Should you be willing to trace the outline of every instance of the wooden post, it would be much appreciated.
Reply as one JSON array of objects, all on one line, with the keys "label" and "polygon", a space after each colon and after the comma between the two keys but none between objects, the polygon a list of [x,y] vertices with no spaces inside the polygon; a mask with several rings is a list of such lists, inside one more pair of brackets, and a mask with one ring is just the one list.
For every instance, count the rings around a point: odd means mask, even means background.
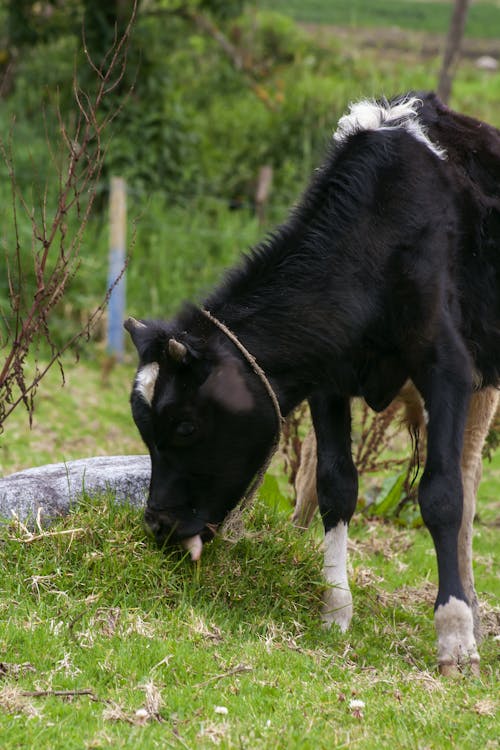
[{"label": "wooden post", "polygon": [[268,165],[265,165],[260,168],[257,183],[255,198],[256,211],[260,225],[263,225],[265,220],[265,210],[271,188],[273,175],[273,171],[272,167]]},{"label": "wooden post", "polygon": [[110,185],[110,242],[109,255],[108,290],[111,289],[108,306],[107,343],[108,352],[118,361],[123,360],[124,346],[124,334],[123,323],[125,311],[126,282],[125,277],[126,249],[126,183],[124,179],[119,177],[112,177]]},{"label": "wooden post", "polygon": [[463,39],[467,16],[471,0],[455,0],[450,25],[448,32],[445,50],[441,70],[439,76],[437,92],[441,100],[445,103],[447,103],[451,93],[452,83],[455,72],[460,56],[461,46]]}]

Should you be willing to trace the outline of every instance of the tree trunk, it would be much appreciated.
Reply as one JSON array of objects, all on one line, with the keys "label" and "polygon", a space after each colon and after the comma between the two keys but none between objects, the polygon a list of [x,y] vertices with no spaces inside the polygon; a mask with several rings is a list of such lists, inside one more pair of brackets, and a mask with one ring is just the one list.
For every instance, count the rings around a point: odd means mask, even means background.
[{"label": "tree trunk", "polygon": [[451,93],[452,83],[460,55],[460,50],[464,32],[467,14],[472,0],[455,0],[455,3],[448,33],[442,66],[439,77],[438,86],[438,94],[442,101],[446,103]]}]

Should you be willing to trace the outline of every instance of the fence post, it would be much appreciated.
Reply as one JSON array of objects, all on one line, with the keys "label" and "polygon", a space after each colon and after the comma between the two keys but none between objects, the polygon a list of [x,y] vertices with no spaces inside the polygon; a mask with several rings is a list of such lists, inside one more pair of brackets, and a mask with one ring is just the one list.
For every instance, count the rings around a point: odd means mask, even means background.
[{"label": "fence post", "polygon": [[271,189],[273,176],[273,171],[272,167],[268,165],[265,165],[260,168],[256,187],[255,198],[256,211],[259,223],[262,227],[265,221],[265,211]]},{"label": "fence post", "polygon": [[110,183],[110,238],[109,255],[108,290],[111,289],[108,305],[107,332],[107,352],[120,362],[123,358],[124,346],[124,334],[123,323],[125,311],[126,283],[125,275],[126,241],[126,181],[119,177],[112,177]]}]

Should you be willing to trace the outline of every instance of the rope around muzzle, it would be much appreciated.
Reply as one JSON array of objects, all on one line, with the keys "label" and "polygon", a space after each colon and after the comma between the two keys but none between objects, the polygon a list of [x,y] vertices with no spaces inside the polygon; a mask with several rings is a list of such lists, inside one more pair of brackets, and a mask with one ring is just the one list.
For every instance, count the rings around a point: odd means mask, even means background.
[{"label": "rope around muzzle", "polygon": [[265,373],[255,358],[228,327],[204,308],[200,308],[203,315],[225,334],[241,353],[260,380],[269,395],[275,411],[278,427],[273,444],[264,463],[250,484],[238,506],[231,512],[224,524],[225,530],[235,530],[234,527],[241,527],[241,511],[250,504],[256,492],[261,485],[274,455],[279,447],[283,426],[285,421],[281,411],[277,397]]}]

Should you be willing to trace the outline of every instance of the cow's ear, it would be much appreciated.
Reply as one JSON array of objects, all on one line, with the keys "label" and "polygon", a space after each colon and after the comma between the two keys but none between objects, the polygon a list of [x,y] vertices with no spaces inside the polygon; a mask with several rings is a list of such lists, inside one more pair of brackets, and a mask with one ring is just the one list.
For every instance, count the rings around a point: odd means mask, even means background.
[{"label": "cow's ear", "polygon": [[235,358],[224,360],[215,367],[205,381],[200,390],[201,395],[215,401],[224,408],[235,413],[244,413],[250,411],[254,405],[254,399],[245,379],[240,363]]},{"label": "cow's ear", "polygon": [[130,317],[124,321],[124,327],[129,333],[133,342],[137,349],[140,355],[141,343],[144,338],[144,334],[147,330],[147,326],[143,321],[139,321],[132,317]]}]

